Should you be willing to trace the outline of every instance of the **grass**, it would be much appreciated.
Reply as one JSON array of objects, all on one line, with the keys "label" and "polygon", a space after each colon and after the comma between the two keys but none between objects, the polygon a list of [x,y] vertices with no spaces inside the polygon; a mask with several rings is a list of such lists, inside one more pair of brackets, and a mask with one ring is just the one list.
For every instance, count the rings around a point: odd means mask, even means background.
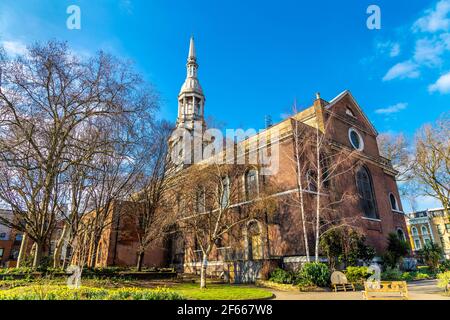
[{"label": "grass", "polygon": [[247,285],[235,285],[208,283],[206,289],[200,289],[198,283],[183,283],[143,281],[133,281],[110,279],[82,279],[82,287],[77,290],[72,290],[67,288],[65,279],[43,279],[4,280],[0,282],[0,300],[10,299],[17,300],[122,300],[128,299],[141,300],[157,300],[175,299],[204,300],[246,300],[263,299],[272,297],[272,293],[265,289]]},{"label": "grass", "polygon": [[172,289],[188,299],[197,300],[246,300],[263,299],[272,297],[272,293],[264,289],[243,285],[214,284],[208,284],[206,289],[200,289],[199,284],[187,283],[173,286]]},{"label": "grass", "polygon": [[66,286],[62,285],[29,285],[31,286],[18,287],[0,291],[0,300],[181,300],[185,298],[173,290],[165,288],[150,289],[132,288],[125,288],[113,289],[86,287],[82,287],[78,289],[70,289]]}]

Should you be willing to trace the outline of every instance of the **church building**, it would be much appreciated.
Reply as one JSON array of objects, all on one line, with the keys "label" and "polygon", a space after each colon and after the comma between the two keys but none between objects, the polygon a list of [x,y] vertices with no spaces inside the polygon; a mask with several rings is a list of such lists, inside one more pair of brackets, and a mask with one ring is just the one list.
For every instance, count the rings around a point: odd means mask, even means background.
[{"label": "church building", "polygon": [[[400,238],[407,239],[408,235],[404,215],[396,182],[396,172],[393,168],[390,161],[380,155],[377,140],[378,133],[350,91],[346,90],[329,100],[325,100],[318,94],[310,106],[236,144],[247,144],[252,140],[258,140],[275,132],[280,136],[276,142],[279,150],[278,169],[273,176],[264,176],[254,167],[250,166],[242,177],[243,185],[241,202],[244,206],[251,192],[261,192],[269,180],[278,186],[278,190],[271,196],[277,199],[277,208],[275,213],[263,219],[249,221],[245,226],[240,226],[238,232],[242,232],[244,239],[236,243],[219,243],[211,254],[208,263],[208,272],[219,275],[224,274],[233,279],[241,277],[237,282],[251,281],[257,278],[267,276],[268,272],[278,266],[295,267],[305,261],[305,248],[301,223],[302,219],[298,207],[289,204],[289,199],[299,194],[298,178],[298,167],[292,162],[296,157],[296,145],[299,141],[296,131],[300,127],[313,133],[317,130],[326,141],[329,149],[336,154],[346,154],[347,158],[340,169],[343,174],[337,174],[330,179],[320,194],[333,209],[328,212],[328,218],[337,221],[343,221],[365,236],[367,244],[375,248],[379,256],[386,249],[388,234],[397,233]],[[196,135],[202,146],[208,141],[202,134],[207,130],[204,118],[206,100],[198,76],[198,65],[194,41],[191,38],[187,66],[187,76],[178,96],[178,115],[176,125],[191,134],[194,142]],[[169,242],[169,264],[184,272],[200,273],[201,256],[193,241],[180,231]],[[300,170],[307,185],[300,188],[305,195],[306,212],[314,212],[315,200],[318,196],[317,187],[309,183],[310,177],[317,173],[306,169]],[[208,160],[203,156],[196,160],[196,151],[190,153],[192,163],[201,163]],[[173,149],[180,140],[174,139],[171,142]],[[237,274],[244,270],[251,275]],[[185,151],[177,151],[181,155]],[[311,255],[314,248],[310,247]]]},{"label": "church building", "polygon": [[[310,107],[293,114],[285,119],[239,141],[233,141],[235,148],[250,152],[248,146],[259,145],[269,137],[277,137],[265,150],[273,156],[276,152],[276,170],[268,174],[257,164],[251,163],[235,181],[224,179],[228,185],[235,183],[239,184],[239,192],[233,205],[237,213],[241,212],[264,194],[277,201],[273,212],[250,220],[231,231],[237,236],[235,241],[229,237],[217,242],[208,259],[208,273],[227,277],[234,282],[249,282],[266,277],[270,271],[279,266],[296,269],[305,260],[306,254],[314,255],[314,223],[317,201],[320,196],[322,214],[320,220],[321,233],[338,224],[349,226],[364,235],[367,244],[375,248],[379,256],[385,251],[388,234],[395,233],[405,240],[409,238],[396,181],[396,172],[388,159],[381,157],[376,140],[378,133],[352,94],[347,90],[328,101],[317,94]],[[181,174],[196,164],[203,164],[219,154],[206,154],[205,150],[215,139],[209,134],[205,119],[205,95],[199,81],[197,57],[193,38],[191,38],[187,63],[187,74],[178,96],[178,112],[175,131],[182,134],[170,136],[169,143],[172,154],[184,160],[176,167],[175,174]],[[134,222],[126,220],[120,212],[127,210],[127,203],[118,201],[114,206],[111,225],[102,236],[101,247],[92,266],[135,266],[137,239],[127,231]],[[202,261],[201,253],[189,232],[175,229],[157,248],[149,248],[145,255],[144,266],[170,266],[184,273],[199,273]],[[310,149],[305,149],[302,156],[298,156],[298,150],[303,147],[304,137],[314,134],[327,147],[320,151],[320,165],[324,165],[321,171],[313,170],[307,166],[297,166],[299,160],[313,159],[315,144],[310,142]],[[323,179],[320,187],[313,182],[324,176],[325,168],[333,168],[335,174]],[[304,216],[297,203],[299,195],[304,196]],[[193,143],[187,149],[183,144],[183,138]],[[308,225],[308,231],[304,233],[302,222]],[[304,179],[299,185],[299,177]],[[311,245],[306,249],[308,241]]]}]

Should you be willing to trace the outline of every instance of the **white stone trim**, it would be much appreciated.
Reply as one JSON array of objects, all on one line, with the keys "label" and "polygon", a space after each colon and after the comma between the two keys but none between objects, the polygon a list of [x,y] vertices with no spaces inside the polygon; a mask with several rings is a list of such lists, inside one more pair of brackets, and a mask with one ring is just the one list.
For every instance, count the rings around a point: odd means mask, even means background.
[{"label": "white stone trim", "polygon": [[[362,152],[364,149],[364,141],[360,133],[355,128],[351,127],[348,131],[348,138],[351,144],[355,150]],[[351,134],[352,132],[356,133],[358,137],[360,144],[359,148],[358,148],[354,145],[352,140],[351,138]]]}]

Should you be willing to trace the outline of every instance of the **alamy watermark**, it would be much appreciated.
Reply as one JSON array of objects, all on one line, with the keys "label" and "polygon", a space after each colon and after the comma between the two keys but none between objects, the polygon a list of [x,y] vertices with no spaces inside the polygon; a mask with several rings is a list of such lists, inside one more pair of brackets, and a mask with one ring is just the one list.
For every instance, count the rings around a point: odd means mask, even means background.
[{"label": "alamy watermark", "polygon": [[171,149],[170,156],[175,165],[202,163],[246,165],[254,165],[259,167],[259,170],[262,175],[272,175],[277,174],[279,167],[279,130],[275,127],[268,129],[263,129],[258,132],[254,129],[242,130],[244,129],[227,129],[224,136],[223,131],[213,128],[204,130],[201,123],[194,123],[194,127],[190,129],[180,127],[174,130],[170,139]]},{"label": "alamy watermark", "polygon": [[371,5],[367,8],[366,13],[370,15],[367,19],[366,24],[366,25],[369,30],[380,30],[381,28],[381,8],[377,5]]},{"label": "alamy watermark", "polygon": [[67,7],[66,12],[69,16],[66,21],[66,25],[69,30],[80,30],[81,28],[81,10],[79,6],[75,5],[71,5]]}]

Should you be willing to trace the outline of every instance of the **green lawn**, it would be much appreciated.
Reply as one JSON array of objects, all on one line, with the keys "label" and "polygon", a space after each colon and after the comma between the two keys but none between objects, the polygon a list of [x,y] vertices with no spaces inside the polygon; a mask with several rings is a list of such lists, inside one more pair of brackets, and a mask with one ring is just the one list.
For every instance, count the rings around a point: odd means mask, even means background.
[{"label": "green lawn", "polygon": [[180,294],[188,299],[201,300],[247,300],[268,298],[272,297],[272,293],[268,290],[244,285],[213,284],[207,284],[207,289],[200,289],[199,284],[188,283],[190,284],[181,284],[171,287],[172,290]]},{"label": "green lawn", "polygon": [[[248,300],[270,298],[273,294],[267,289],[259,288],[247,285],[236,285],[207,283],[207,289],[199,289],[199,283],[184,283],[144,281],[134,281],[110,279],[88,279],[82,280],[82,288],[76,291],[67,288],[66,280],[62,278],[57,279],[11,280],[6,280],[0,281],[0,300],[7,299],[25,299],[29,300],[40,299],[72,300],[97,299],[177,299],[181,298],[192,300]],[[133,295],[128,295],[129,291]]]}]

